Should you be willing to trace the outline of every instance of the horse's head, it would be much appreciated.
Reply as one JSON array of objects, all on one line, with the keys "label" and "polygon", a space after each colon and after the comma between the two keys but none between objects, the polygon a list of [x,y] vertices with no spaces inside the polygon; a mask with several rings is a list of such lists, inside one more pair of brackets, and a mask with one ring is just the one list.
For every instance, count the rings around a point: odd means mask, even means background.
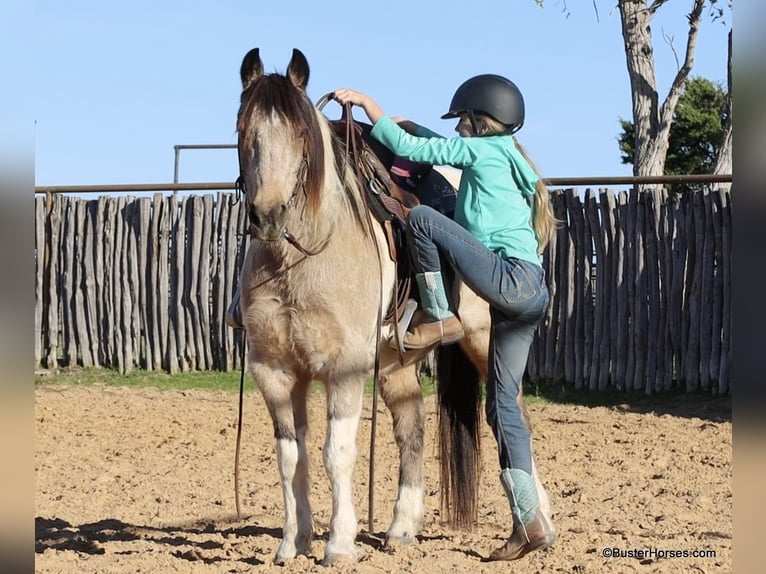
[{"label": "horse's head", "polygon": [[317,112],[305,91],[309,76],[309,67],[305,56],[295,48],[285,75],[264,73],[259,51],[256,47],[245,55],[241,66],[240,73],[243,88],[237,122],[240,183],[246,194],[251,233],[262,241],[274,241],[283,236],[291,212],[297,203],[312,216],[318,207],[324,161],[324,151]]}]

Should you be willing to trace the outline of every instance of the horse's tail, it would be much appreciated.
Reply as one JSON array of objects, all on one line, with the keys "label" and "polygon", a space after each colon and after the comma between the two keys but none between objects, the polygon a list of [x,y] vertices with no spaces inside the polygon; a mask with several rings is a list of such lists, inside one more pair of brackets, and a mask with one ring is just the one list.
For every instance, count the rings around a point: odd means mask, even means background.
[{"label": "horse's tail", "polygon": [[439,434],[441,497],[441,507],[451,527],[459,529],[470,529],[476,524],[478,516],[478,493],[480,462],[481,389],[479,373],[459,344],[440,347],[438,352],[437,369],[438,422]]}]

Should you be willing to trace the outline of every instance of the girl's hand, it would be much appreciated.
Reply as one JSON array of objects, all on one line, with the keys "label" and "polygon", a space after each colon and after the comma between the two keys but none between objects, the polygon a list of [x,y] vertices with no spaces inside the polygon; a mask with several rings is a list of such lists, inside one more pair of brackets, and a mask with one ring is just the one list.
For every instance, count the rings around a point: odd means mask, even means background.
[{"label": "girl's hand", "polygon": [[355,105],[362,107],[368,117],[373,124],[384,115],[384,112],[374,100],[365,94],[348,88],[342,88],[334,91],[332,97],[342,105],[348,104]]},{"label": "girl's hand", "polygon": [[366,95],[360,92],[347,88],[342,88],[334,91],[332,97],[342,105],[348,104],[360,106],[364,107],[365,100],[368,99]]}]

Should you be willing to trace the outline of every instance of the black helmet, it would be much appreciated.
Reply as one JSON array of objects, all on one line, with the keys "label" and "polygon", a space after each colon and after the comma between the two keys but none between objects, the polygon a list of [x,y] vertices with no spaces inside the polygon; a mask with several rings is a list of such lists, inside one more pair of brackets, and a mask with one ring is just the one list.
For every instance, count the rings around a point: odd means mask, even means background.
[{"label": "black helmet", "polygon": [[472,119],[473,113],[483,113],[495,119],[508,127],[511,132],[516,132],[524,125],[525,109],[523,97],[519,89],[513,82],[502,76],[493,74],[483,74],[471,78],[462,83],[455,92],[449,107],[449,112],[443,115],[442,119],[455,118],[466,112]]}]

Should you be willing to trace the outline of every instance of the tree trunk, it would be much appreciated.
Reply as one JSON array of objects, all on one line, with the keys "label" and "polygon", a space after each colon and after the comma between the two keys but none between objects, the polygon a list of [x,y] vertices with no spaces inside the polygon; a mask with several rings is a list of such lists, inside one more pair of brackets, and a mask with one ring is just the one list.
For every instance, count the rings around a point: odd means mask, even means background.
[{"label": "tree trunk", "polygon": [[669,141],[669,136],[673,115],[684,84],[692,68],[701,18],[705,0],[695,0],[692,10],[688,17],[689,29],[684,62],[675,77],[665,101],[660,107],[656,79],[650,23],[654,15],[666,0],[655,0],[648,7],[648,0],[619,0],[618,4],[624,41],[627,66],[631,84],[633,119],[635,134],[634,176],[663,175]]},{"label": "tree trunk", "polygon": [[[732,98],[731,94],[732,82],[732,31],[730,30],[728,36],[728,61],[727,66],[728,70],[727,79],[727,116],[724,128],[724,136],[714,170],[714,174],[731,174],[733,169],[732,154]],[[730,192],[731,183],[718,184],[720,188]]]}]

